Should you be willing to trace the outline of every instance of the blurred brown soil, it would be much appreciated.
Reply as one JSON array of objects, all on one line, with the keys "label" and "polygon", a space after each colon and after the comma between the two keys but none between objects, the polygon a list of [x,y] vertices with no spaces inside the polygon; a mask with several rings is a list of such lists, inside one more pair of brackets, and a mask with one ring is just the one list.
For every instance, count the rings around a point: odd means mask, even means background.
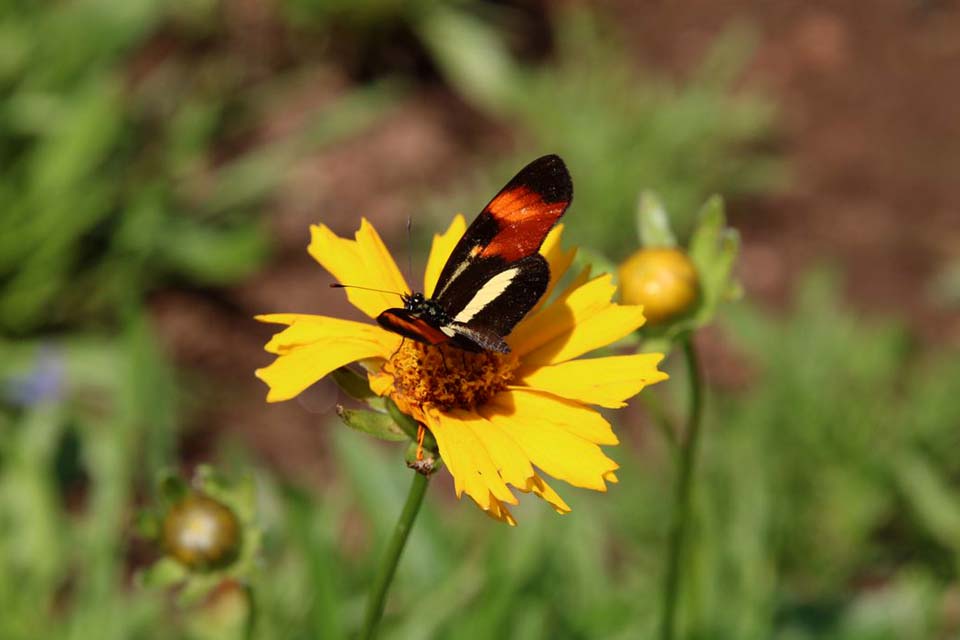
[{"label": "blurred brown soil", "polygon": [[[605,3],[625,31],[639,66],[662,69],[680,78],[697,67],[714,39],[735,22],[753,28],[759,45],[742,85],[768,92],[780,106],[781,137],[777,142],[791,169],[790,185],[777,194],[732,203],[731,215],[745,238],[741,275],[750,296],[778,307],[786,301],[794,279],[806,266],[828,260],[842,266],[850,299],[863,311],[892,313],[908,319],[930,340],[960,343],[960,320],[929,303],[928,284],[948,259],[960,255],[960,209],[958,187],[960,163],[960,10],[955,2],[892,0],[814,2],[795,0],[777,2],[692,0],[680,6],[667,1],[631,2],[624,0]],[[339,233],[353,232],[360,214],[369,217],[404,253],[403,223],[425,187],[441,188],[467,169],[486,140],[508,136],[433,83],[402,102],[365,135],[308,158],[296,168],[273,205],[276,256],[267,269],[239,287],[212,297],[206,292],[160,292],[153,301],[156,323],[175,358],[204,383],[203,412],[194,416],[184,444],[188,456],[205,456],[204,445],[217,433],[241,437],[260,451],[267,462],[307,481],[327,475],[321,432],[330,419],[336,391],[321,384],[302,400],[267,406],[264,387],[251,373],[272,359],[261,348],[276,328],[253,322],[255,313],[291,311],[357,317],[341,293],[327,289],[329,278],[305,252],[311,223],[323,221]],[[739,387],[734,360],[716,337],[706,336],[707,365],[712,378]],[[276,122],[286,123],[328,98],[329,86],[304,95],[295,105],[277,105]]]},{"label": "blurred brown soil", "polygon": [[630,41],[641,63],[672,70],[680,76],[695,67],[716,36],[732,24],[748,25],[756,34],[759,46],[743,82],[776,98],[783,135],[780,143],[792,170],[789,188],[770,197],[737,203],[731,212],[746,241],[741,273],[751,297],[782,301],[796,275],[807,265],[826,259],[843,266],[850,298],[864,310],[888,312],[908,318],[932,340],[960,341],[958,321],[930,304],[929,283],[950,259],[960,255],[960,8],[955,1],[873,0],[764,2],[693,0],[681,12],[669,2],[614,3],[634,28]]}]

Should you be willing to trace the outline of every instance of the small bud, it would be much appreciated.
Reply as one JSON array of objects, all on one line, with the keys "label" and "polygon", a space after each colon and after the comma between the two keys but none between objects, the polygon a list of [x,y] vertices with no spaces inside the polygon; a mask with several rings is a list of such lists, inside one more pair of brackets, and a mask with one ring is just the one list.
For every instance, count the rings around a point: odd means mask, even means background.
[{"label": "small bud", "polygon": [[422,475],[429,476],[438,470],[441,465],[441,459],[430,449],[422,447],[418,447],[417,443],[411,443],[406,452],[405,456],[407,467]]},{"label": "small bud", "polygon": [[649,325],[658,325],[682,317],[694,309],[697,303],[700,291],[697,269],[684,251],[674,248],[646,248],[636,252],[620,265],[619,272],[622,299],[624,303],[642,305]]},{"label": "small bud", "polygon": [[240,525],[233,511],[224,505],[202,494],[190,493],[172,506],[165,515],[162,526],[162,541],[166,553],[191,570],[204,571],[229,565],[238,556],[240,544]]}]

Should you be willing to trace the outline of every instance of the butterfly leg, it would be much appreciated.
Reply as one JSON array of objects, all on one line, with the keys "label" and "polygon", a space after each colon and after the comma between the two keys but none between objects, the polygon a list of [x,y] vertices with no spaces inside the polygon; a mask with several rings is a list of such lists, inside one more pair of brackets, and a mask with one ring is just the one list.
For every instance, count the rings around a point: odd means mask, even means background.
[{"label": "butterfly leg", "polygon": [[443,365],[445,375],[449,375],[449,370],[446,363],[444,354],[443,349],[438,346],[436,347],[441,358],[441,361]]},{"label": "butterfly leg", "polygon": [[403,346],[406,339],[404,336],[401,336],[401,342],[396,349],[391,355],[389,359],[389,360],[393,360],[393,359],[397,354]]}]

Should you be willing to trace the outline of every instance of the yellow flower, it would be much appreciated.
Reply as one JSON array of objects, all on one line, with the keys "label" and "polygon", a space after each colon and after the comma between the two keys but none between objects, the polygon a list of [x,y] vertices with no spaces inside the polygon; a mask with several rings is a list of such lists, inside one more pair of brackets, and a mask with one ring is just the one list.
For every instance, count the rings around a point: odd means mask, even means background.
[{"label": "yellow flower", "polygon": [[[511,487],[543,497],[560,514],[571,509],[541,476],[541,472],[577,486],[605,492],[607,482],[617,482],[617,464],[603,453],[599,445],[616,445],[619,441],[597,407],[618,408],[647,385],[666,379],[668,375],[656,369],[662,354],[643,354],[586,358],[579,357],[626,336],[644,323],[642,307],[612,303],[615,289],[608,274],[591,279],[586,270],[550,301],[546,299],[572,262],[575,251],[560,248],[562,224],[551,230],[540,251],[550,264],[551,282],[542,300],[507,338],[512,353],[471,353],[447,346],[429,347],[387,331],[375,324],[312,315],[280,314],[257,316],[259,321],[289,325],[264,347],[278,358],[255,374],[269,386],[268,403],[291,399],[336,368],[359,360],[366,369],[374,392],[392,398],[399,408],[429,429],[454,480],[458,497],[465,493],[490,515],[512,525],[516,522],[505,505],[518,503]],[[323,225],[313,226],[309,253],[341,283],[410,293],[407,284],[375,229],[364,219],[354,239],[340,238]],[[429,296],[449,255],[467,226],[459,214],[445,233],[434,238],[425,273],[424,292]],[[395,295],[347,288],[348,300],[371,318],[400,303]]]}]

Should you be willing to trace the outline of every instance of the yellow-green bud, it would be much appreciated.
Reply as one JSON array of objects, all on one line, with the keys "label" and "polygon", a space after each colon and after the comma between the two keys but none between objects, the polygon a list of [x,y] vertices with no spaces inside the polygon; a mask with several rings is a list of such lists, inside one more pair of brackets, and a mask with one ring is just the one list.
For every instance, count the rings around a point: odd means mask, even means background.
[{"label": "yellow-green bud", "polygon": [[623,303],[644,305],[644,313],[649,325],[663,324],[683,316],[695,308],[699,295],[699,280],[696,268],[685,252],[675,248],[646,248],[635,252],[619,266],[619,276]]},{"label": "yellow-green bud", "polygon": [[164,518],[162,528],[162,541],[166,553],[191,570],[203,571],[227,566],[236,558],[240,548],[240,527],[237,518],[230,508],[202,494],[191,493],[169,509]]}]

